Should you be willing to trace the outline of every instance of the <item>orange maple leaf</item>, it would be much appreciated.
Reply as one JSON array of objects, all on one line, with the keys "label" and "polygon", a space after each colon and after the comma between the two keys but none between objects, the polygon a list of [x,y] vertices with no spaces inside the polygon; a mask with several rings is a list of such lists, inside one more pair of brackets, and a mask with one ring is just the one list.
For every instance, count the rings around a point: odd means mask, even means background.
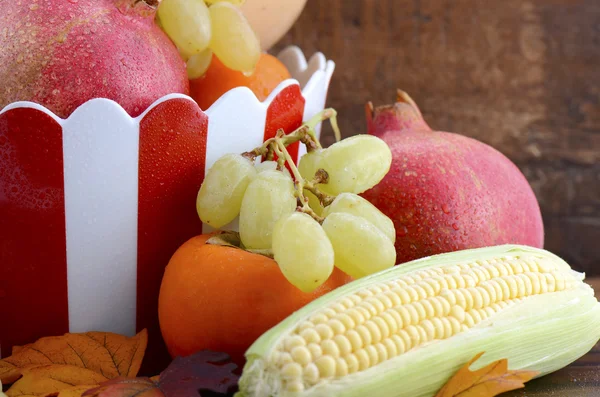
[{"label": "orange maple leaf", "polygon": [[84,392],[93,388],[97,386],[95,385],[82,385],[78,386],[75,386],[64,389],[63,389],[58,393],[57,397],[80,397],[82,396]]},{"label": "orange maple leaf", "polygon": [[[51,365],[40,366],[24,369],[22,377],[12,385],[10,389],[6,392],[7,397],[21,397],[54,395],[71,388],[82,385],[94,385],[109,380],[100,374],[91,370],[70,365],[50,364]],[[79,391],[79,397],[86,390],[89,388]],[[72,391],[74,390],[70,390],[71,395],[78,395]]]},{"label": "orange maple leaf", "polygon": [[[41,338],[34,343],[15,349],[16,353],[0,361],[0,382],[7,384],[15,381],[25,375],[25,371],[37,367],[55,364],[65,367],[83,369],[97,373],[105,380],[122,376],[127,377],[135,377],[139,370],[144,356],[147,343],[147,331],[143,330],[134,337],[128,337],[112,333],[92,332],[77,334],[66,334],[62,336]],[[91,383],[87,383],[75,383],[68,386]]]},{"label": "orange maple leaf", "polygon": [[20,346],[16,346],[16,345],[12,347],[12,355],[14,355],[23,350],[27,348],[31,347],[32,344],[26,344],[28,345]]},{"label": "orange maple leaf", "polygon": [[476,371],[471,371],[469,367],[484,354],[483,352],[478,354],[459,370],[455,374],[436,395],[435,397],[492,397],[508,391],[523,388],[524,384],[540,373],[535,371],[515,370],[508,370],[508,359],[502,359],[494,362]]}]

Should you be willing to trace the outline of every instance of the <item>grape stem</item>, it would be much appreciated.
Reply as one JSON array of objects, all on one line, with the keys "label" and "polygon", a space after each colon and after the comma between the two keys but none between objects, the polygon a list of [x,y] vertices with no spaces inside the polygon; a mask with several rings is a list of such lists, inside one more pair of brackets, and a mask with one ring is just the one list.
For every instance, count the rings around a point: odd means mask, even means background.
[{"label": "grape stem", "polygon": [[271,138],[267,140],[260,146],[248,152],[242,153],[243,156],[253,161],[258,157],[263,156],[268,160],[273,160],[276,145],[274,143],[276,139],[280,139],[285,147],[297,142],[301,142],[305,144],[308,152],[323,148],[317,137],[315,129],[318,124],[329,119],[333,129],[337,140],[341,140],[341,134],[337,122],[337,113],[333,108],[328,108],[318,113],[300,127],[289,134],[278,137]]},{"label": "grape stem", "polygon": [[308,190],[315,195],[324,208],[328,206],[335,200],[336,196],[332,196],[324,193],[320,191],[317,187],[318,184],[324,184],[328,183],[329,177],[328,173],[323,169],[319,169],[315,174],[315,178],[311,181],[305,181],[304,189]]},{"label": "grape stem", "polygon": [[304,189],[311,191],[320,201],[324,206],[328,206],[336,198],[320,192],[315,185],[321,183],[327,183],[328,175],[326,171],[322,169],[318,170],[313,181],[308,181],[303,178],[282,141],[283,130],[280,130],[277,137],[274,139],[278,146],[275,150],[279,159],[285,159],[291,170],[295,180],[296,194],[300,204],[297,209],[297,211],[303,212],[309,215],[318,222],[322,224],[324,222],[325,218],[319,216],[309,205],[309,200],[304,194]]}]

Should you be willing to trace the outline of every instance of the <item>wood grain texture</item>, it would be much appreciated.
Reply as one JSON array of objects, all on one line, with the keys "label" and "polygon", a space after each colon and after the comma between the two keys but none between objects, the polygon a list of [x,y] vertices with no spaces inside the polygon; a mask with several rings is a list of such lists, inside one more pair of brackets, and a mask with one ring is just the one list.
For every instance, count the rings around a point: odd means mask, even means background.
[{"label": "wood grain texture", "polygon": [[[295,26],[274,50],[290,44],[299,45],[308,55],[320,50],[337,64],[327,104],[339,110],[343,136],[365,132],[364,104],[369,100],[378,105],[393,102],[396,88],[405,89],[418,102],[431,128],[461,133],[494,146],[517,164],[531,183],[542,208],[546,230],[546,248],[562,256],[576,268],[592,275],[600,275],[600,135],[600,3],[596,0],[509,0],[501,2],[473,0],[310,0]],[[333,142],[333,136],[326,127],[325,145]]]}]

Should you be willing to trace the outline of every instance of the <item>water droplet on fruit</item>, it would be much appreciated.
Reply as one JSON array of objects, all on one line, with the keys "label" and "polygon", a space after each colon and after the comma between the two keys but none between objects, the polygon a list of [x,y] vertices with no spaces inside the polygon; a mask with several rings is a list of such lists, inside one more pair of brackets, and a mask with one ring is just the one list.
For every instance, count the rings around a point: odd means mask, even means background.
[{"label": "water droplet on fruit", "polygon": [[406,236],[408,234],[408,230],[406,226],[402,226],[398,228],[397,233],[400,236]]},{"label": "water droplet on fruit", "polygon": [[453,223],[452,226],[453,229],[455,230],[459,230],[459,227],[457,223]]},{"label": "water droplet on fruit", "polygon": [[449,206],[447,204],[443,204],[441,208],[442,208],[442,211],[446,214],[448,214],[450,211]]}]

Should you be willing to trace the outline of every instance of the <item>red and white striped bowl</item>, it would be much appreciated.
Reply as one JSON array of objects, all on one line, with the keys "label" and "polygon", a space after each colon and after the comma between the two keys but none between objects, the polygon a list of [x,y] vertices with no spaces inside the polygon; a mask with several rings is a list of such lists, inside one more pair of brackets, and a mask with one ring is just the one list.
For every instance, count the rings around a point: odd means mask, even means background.
[{"label": "red and white striped bowl", "polygon": [[[323,108],[334,65],[319,52],[307,62],[298,47],[289,47],[278,55],[295,78],[281,83],[268,99],[261,103],[248,88],[240,87],[227,92],[209,109],[202,111],[193,100],[183,95],[169,95],[157,101],[137,118],[132,118],[115,102],[105,99],[94,99],[82,105],[67,119],[60,119],[43,107],[29,102],[12,103],[0,112],[0,338],[1,356],[9,355],[13,346],[32,342],[40,337],[68,332],[107,331],[130,335],[144,328],[149,328],[151,344],[160,339],[157,317],[157,300],[163,269],[176,249],[189,238],[209,230],[198,218],[195,208],[196,195],[207,169],[223,154],[250,150],[274,135],[280,127],[289,133]],[[290,149],[297,160],[306,150],[302,145]]]}]

